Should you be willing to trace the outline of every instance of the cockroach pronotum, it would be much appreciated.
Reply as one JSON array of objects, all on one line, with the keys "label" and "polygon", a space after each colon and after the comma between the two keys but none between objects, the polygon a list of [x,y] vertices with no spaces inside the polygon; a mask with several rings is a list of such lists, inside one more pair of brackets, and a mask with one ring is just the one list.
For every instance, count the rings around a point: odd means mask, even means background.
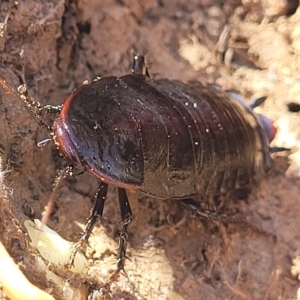
[{"label": "cockroach pronotum", "polygon": [[[70,165],[62,174],[68,174],[74,167],[90,173],[100,181],[95,199],[95,203],[80,241],[76,245],[68,263],[72,264],[77,251],[88,239],[95,224],[102,216],[108,184],[112,184],[117,187],[123,225],[120,236],[117,264],[117,271],[124,269],[129,225],[132,219],[132,214],[125,189],[134,189],[156,198],[177,200],[196,214],[213,218],[218,216],[218,211],[211,211],[203,205],[204,199],[221,195],[240,188],[248,187],[251,183],[259,181],[271,167],[272,163],[270,152],[285,149],[268,147],[276,132],[271,120],[252,111],[266,98],[260,98],[248,105],[239,99],[234,92],[223,92],[216,86],[193,82],[185,83],[163,79],[153,79],[149,76],[143,56],[135,55],[132,73],[121,77],[114,76],[99,78],[89,84],[84,84],[71,93],[62,106],[42,105],[31,100],[23,86],[17,93],[0,77],[0,83],[7,93],[11,94],[21,102],[35,120],[48,131],[49,137],[43,144],[52,139],[60,153],[70,161]],[[40,116],[41,111],[60,114],[51,127],[47,125]]]}]

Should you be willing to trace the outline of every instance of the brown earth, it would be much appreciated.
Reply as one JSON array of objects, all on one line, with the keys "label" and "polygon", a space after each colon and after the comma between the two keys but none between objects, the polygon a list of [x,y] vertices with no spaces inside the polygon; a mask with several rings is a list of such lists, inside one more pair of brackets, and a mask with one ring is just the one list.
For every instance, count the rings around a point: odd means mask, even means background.
[{"label": "brown earth", "polygon": [[[288,111],[287,104],[291,102],[300,103],[300,12],[298,1],[204,0],[151,0],[147,1],[125,0],[85,0],[63,1],[27,0],[23,2],[0,1],[0,73],[13,87],[17,87],[24,73],[30,96],[42,103],[61,104],[72,89],[86,80],[91,80],[98,75],[122,75],[130,72],[133,51],[147,55],[150,72],[157,78],[215,82],[227,89],[238,89],[247,99],[267,95],[268,99],[258,110],[275,121],[279,131],[273,145],[288,147],[291,151],[274,155],[274,167],[258,187],[254,187],[248,200],[237,203],[238,212],[248,223],[225,224],[194,218],[187,212],[181,210],[174,201],[160,201],[135,193],[129,194],[134,216],[131,228],[126,267],[127,277],[122,273],[104,296],[97,296],[97,291],[103,287],[114,267],[120,217],[115,191],[111,189],[105,210],[102,225],[97,225],[90,240],[89,255],[92,261],[88,272],[76,281],[88,283],[91,299],[297,299],[299,264],[296,259],[300,254],[300,171],[300,115]],[[36,264],[37,253],[30,246],[23,224],[26,219],[39,218],[49,198],[56,173],[65,163],[50,144],[40,150],[35,144],[47,137],[45,130],[37,125],[17,101],[1,92],[0,152],[4,161],[3,170],[7,170],[4,180],[6,188],[0,207],[0,239],[29,279],[38,286],[50,292],[58,299],[68,299],[46,279],[44,272]],[[59,191],[56,204],[49,225],[68,240],[77,241],[91,206],[91,202],[98,182],[87,174],[74,179],[66,179]],[[0,300],[6,296],[0,292]],[[20,55],[22,49],[24,60]]]}]

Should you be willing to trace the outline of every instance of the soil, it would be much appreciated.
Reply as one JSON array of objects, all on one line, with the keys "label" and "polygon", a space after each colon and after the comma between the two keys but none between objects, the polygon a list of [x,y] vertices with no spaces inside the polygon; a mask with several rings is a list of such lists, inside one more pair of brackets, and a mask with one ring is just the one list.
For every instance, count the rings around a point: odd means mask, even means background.
[{"label": "soil", "polygon": [[[99,75],[123,75],[131,72],[132,51],[146,56],[150,73],[155,78],[177,79],[185,82],[193,80],[219,84],[226,89],[239,90],[246,100],[267,95],[267,101],[256,110],[273,119],[278,130],[273,145],[292,149],[273,155],[275,165],[258,186],[254,186],[247,200],[231,204],[242,221],[228,224],[193,217],[171,200],[161,201],[132,191],[128,193],[134,217],[130,230],[126,269],[108,289],[106,282],[116,266],[115,261],[120,224],[120,215],[115,189],[111,186],[101,225],[96,225],[87,253],[90,259],[90,270],[75,281],[88,285],[90,299],[275,299],[296,299],[299,286],[300,229],[300,113],[288,111],[288,103],[300,104],[300,12],[298,1],[236,0],[151,0],[147,1],[125,0],[52,0],[0,1],[0,75],[15,89],[25,79],[31,99],[55,105],[63,103],[70,91],[86,80],[90,81]],[[38,126],[18,101],[1,91],[0,153],[3,160],[1,177],[4,181],[0,211],[0,239],[30,281],[52,294],[57,299],[70,299],[47,278],[36,262],[37,252],[31,247],[23,224],[26,219],[40,218],[50,196],[56,173],[68,163],[60,157],[52,143],[40,149],[36,144],[47,137],[45,129]],[[48,225],[69,241],[77,241],[90,211],[98,180],[87,174],[74,178],[65,179],[57,194],[55,207]],[[4,294],[0,292],[0,299],[6,299]],[[61,277],[71,280],[62,272]]]}]

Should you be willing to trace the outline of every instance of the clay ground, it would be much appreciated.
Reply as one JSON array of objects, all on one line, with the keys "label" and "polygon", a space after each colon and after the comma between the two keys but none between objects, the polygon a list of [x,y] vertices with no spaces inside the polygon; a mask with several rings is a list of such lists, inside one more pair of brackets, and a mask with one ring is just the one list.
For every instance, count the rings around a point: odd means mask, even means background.
[{"label": "clay ground", "polygon": [[[131,71],[132,50],[147,56],[150,73],[158,78],[215,82],[227,89],[238,89],[248,99],[268,95],[268,100],[258,110],[274,120],[279,131],[273,145],[291,148],[291,151],[274,155],[274,167],[258,187],[254,187],[248,200],[233,204],[243,223],[226,224],[193,218],[173,201],[160,201],[135,193],[128,193],[134,216],[130,232],[126,269],[128,277],[122,274],[110,289],[104,289],[105,297],[97,296],[97,290],[101,289],[114,268],[120,217],[115,190],[111,189],[105,210],[102,225],[97,225],[90,240],[88,252],[91,262],[88,273],[79,280],[89,287],[90,299],[184,299],[188,300],[207,299],[296,299],[299,286],[296,258],[300,255],[300,151],[300,114],[288,112],[287,103],[300,101],[300,12],[297,1],[205,0],[153,0],[147,1],[125,0],[91,0],[57,1],[27,0],[17,4],[12,1],[0,1],[1,34],[0,39],[0,73],[13,87],[17,87],[23,74],[20,53],[23,48],[26,80],[31,97],[44,103],[61,104],[72,89],[86,80],[91,80],[98,75],[122,75]],[[58,156],[52,143],[41,149],[35,144],[47,137],[45,130],[37,125],[19,103],[1,91],[0,151],[4,162],[1,170],[7,170],[4,180],[7,194],[0,202],[0,238],[12,256],[32,282],[51,293],[58,299],[71,299],[47,281],[44,273],[36,264],[37,253],[30,246],[23,224],[26,219],[39,218],[50,196],[53,182],[58,170],[67,163]],[[87,174],[74,179],[66,179],[60,189],[49,225],[68,240],[77,241],[92,204],[98,181]]]}]

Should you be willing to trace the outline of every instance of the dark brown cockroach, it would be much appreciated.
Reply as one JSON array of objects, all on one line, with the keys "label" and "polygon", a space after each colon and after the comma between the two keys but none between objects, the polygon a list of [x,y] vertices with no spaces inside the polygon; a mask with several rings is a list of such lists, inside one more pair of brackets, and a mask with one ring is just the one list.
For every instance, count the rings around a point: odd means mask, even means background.
[{"label": "dark brown cockroach", "polygon": [[[100,181],[95,203],[83,235],[74,249],[70,261],[72,265],[77,249],[88,239],[93,227],[97,221],[101,220],[108,184],[117,186],[123,226],[120,236],[117,266],[119,271],[124,268],[129,224],[133,217],[125,189],[134,189],[157,198],[178,200],[197,214],[209,217],[216,215],[202,206],[203,198],[224,194],[238,188],[248,187],[252,182],[258,182],[272,166],[269,143],[274,136],[275,130],[270,120],[263,116],[253,112],[253,108],[265,99],[259,99],[248,106],[233,92],[224,92],[215,86],[204,85],[198,82],[185,83],[163,79],[157,80],[149,77],[143,56],[135,55],[132,74],[119,77],[106,77],[98,79],[91,83],[78,87],[66,100],[63,106],[43,106],[30,100],[25,90],[19,94],[12,89],[0,78],[0,83],[5,90],[19,99],[39,124],[48,130],[50,139],[54,139],[55,144],[61,153],[70,160],[72,168],[65,170],[65,174],[75,166],[90,173]],[[41,118],[39,114],[41,110],[52,113],[57,112],[61,114],[54,122],[52,126],[48,126]]]}]

